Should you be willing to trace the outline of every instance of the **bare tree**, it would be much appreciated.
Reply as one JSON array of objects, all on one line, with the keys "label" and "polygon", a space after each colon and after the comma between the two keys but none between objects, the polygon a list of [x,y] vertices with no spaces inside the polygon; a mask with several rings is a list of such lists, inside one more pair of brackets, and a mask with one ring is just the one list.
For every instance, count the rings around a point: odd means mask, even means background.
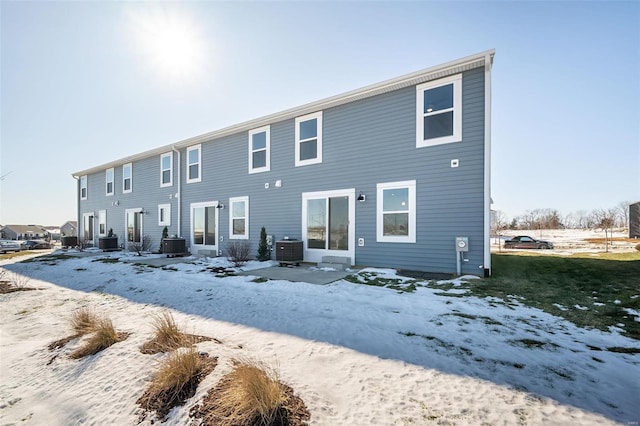
[{"label": "bare tree", "polygon": [[608,252],[609,250],[610,240],[612,236],[612,229],[615,225],[617,211],[614,207],[609,209],[598,209],[593,211],[592,214],[595,224],[595,226],[601,229],[605,232],[605,251]]},{"label": "bare tree", "polygon": [[493,234],[496,236],[499,249],[501,249],[501,242],[500,238],[501,234],[504,230],[508,229],[510,223],[507,216],[501,210],[494,211],[492,227],[493,229]]},{"label": "bare tree", "polygon": [[620,201],[615,207],[616,212],[619,226],[623,228],[629,228],[629,205],[632,203],[628,201]]}]

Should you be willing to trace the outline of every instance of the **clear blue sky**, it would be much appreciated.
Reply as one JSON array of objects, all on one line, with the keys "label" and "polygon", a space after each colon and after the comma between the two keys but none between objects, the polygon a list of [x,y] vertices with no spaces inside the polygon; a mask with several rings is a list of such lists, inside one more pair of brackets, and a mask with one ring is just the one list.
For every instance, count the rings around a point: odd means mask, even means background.
[{"label": "clear blue sky", "polygon": [[[495,207],[512,217],[534,208],[556,208],[563,213],[615,206],[619,201],[640,201],[640,2],[343,2],[318,3],[184,2],[179,3],[89,2],[1,2],[1,95],[0,224],[31,223],[58,225],[76,217],[75,182],[70,173],[150,149],[492,48],[497,49],[493,72],[493,115],[492,194]],[[173,39],[156,28],[175,28]],[[188,49],[179,43],[187,39]]]}]

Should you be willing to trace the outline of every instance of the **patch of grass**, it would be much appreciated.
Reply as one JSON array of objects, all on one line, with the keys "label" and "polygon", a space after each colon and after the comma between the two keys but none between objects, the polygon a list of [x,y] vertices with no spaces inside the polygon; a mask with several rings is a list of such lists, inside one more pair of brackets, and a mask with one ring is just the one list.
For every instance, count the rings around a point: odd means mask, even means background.
[{"label": "patch of grass", "polygon": [[[0,253],[0,260],[10,259],[18,257],[20,257],[31,254],[29,251],[20,251],[18,252]],[[20,262],[21,263],[31,262],[36,261],[34,260],[38,258],[33,257],[35,258],[26,259]]]},{"label": "patch of grass", "polygon": [[301,399],[295,396],[292,389],[280,382],[276,371],[260,363],[252,361],[236,361],[233,371],[221,379],[218,385],[209,392],[202,404],[195,407],[191,410],[191,417],[202,418],[202,425],[219,425],[223,426],[242,425],[305,425],[310,416],[309,412]]},{"label": "patch of grass", "polygon": [[252,280],[251,281],[251,282],[258,283],[264,283],[269,281],[269,279],[264,277],[257,277]]},{"label": "patch of grass", "polygon": [[557,348],[559,346],[551,342],[545,342],[533,339],[524,338],[522,339],[512,340],[509,342],[519,345],[524,346],[530,349],[534,348],[538,349],[542,348],[547,347]]},{"label": "patch of grass", "polygon": [[99,319],[92,334],[85,344],[71,354],[71,358],[77,359],[96,354],[101,351],[120,341],[124,340],[128,337],[128,333],[118,333],[115,329],[110,319],[104,319]]},{"label": "patch of grass", "polygon": [[110,257],[106,257],[104,258],[100,258],[92,260],[92,262],[98,262],[105,263],[109,264],[120,263],[120,259],[118,258]]},{"label": "patch of grass", "polygon": [[171,353],[160,366],[150,385],[143,395],[136,402],[147,411],[154,412],[162,422],[174,406],[182,405],[195,394],[197,387],[201,380],[214,370],[217,364],[217,358],[212,358],[205,354],[199,354],[195,349],[190,349]]},{"label": "patch of grass", "polygon": [[414,279],[386,278],[375,272],[359,272],[359,273],[346,276],[343,280],[356,284],[362,284],[379,287],[383,287],[395,290],[401,293],[411,293],[416,291],[416,284],[418,281]]},{"label": "patch of grass", "polygon": [[[624,309],[640,310],[638,278],[640,274],[640,253],[601,253],[596,256],[592,253],[569,256],[544,255],[521,252],[509,254],[492,254],[493,275],[490,279],[476,280],[460,286],[469,289],[471,294],[478,297],[494,297],[507,301],[518,295],[521,304],[541,309],[554,315],[562,317],[581,327],[591,327],[606,331],[620,323],[624,324],[622,333],[631,338],[640,340],[640,322],[636,321],[637,316],[628,312]],[[568,310],[562,310],[553,304],[564,306]],[[576,305],[589,308],[579,310]]]},{"label": "patch of grass", "polygon": [[474,320],[482,320],[485,324],[490,325],[503,325],[502,323],[489,317],[485,316],[480,316],[462,313],[457,312],[453,312],[451,313],[443,314],[446,315],[457,316],[463,318]]},{"label": "patch of grass", "polygon": [[[20,263],[43,262],[54,262],[57,260],[63,260],[72,259],[75,257],[70,255],[62,253],[56,254],[50,254],[48,255],[35,257],[21,261]],[[20,252],[22,253],[29,254],[28,252]],[[54,265],[57,263],[53,263]]]},{"label": "patch of grass", "polygon": [[636,348],[616,347],[608,347],[607,350],[611,352],[620,353],[632,354],[636,354],[640,353],[640,348]]}]

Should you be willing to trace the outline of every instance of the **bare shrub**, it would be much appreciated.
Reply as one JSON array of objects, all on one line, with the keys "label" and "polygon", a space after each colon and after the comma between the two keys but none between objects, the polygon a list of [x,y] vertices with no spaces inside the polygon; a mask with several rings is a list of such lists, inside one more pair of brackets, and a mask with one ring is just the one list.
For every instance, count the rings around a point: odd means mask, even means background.
[{"label": "bare shrub", "polygon": [[294,395],[291,388],[281,383],[275,370],[255,361],[237,361],[234,370],[223,378],[215,388],[209,391],[202,405],[195,406],[189,414],[193,417],[201,417],[203,425],[220,425],[224,426],[241,425],[305,425],[310,415],[302,400]]},{"label": "bare shrub", "polygon": [[76,337],[77,336],[88,334],[96,330],[100,321],[98,317],[92,309],[84,307],[79,309],[73,313],[70,322],[72,327],[76,333]]},{"label": "bare shrub", "polygon": [[200,381],[217,366],[217,358],[212,358],[205,354],[199,354],[194,348],[174,352],[164,360],[149,387],[136,403],[148,411],[155,411],[158,417],[163,420],[172,408],[183,403],[194,395]]},{"label": "bare shrub", "polygon": [[146,235],[142,237],[141,241],[133,241],[128,243],[128,247],[129,251],[135,251],[138,256],[142,256],[142,252],[150,252],[153,241],[151,237]]},{"label": "bare shrub", "polygon": [[9,276],[9,280],[13,285],[14,287],[18,289],[25,289],[30,281],[30,277],[14,272]]},{"label": "bare shrub", "polygon": [[84,251],[87,248],[92,246],[93,244],[93,240],[88,238],[81,238],[83,239],[78,238],[78,248],[80,251]]},{"label": "bare shrub", "polygon": [[71,358],[76,359],[95,354],[126,338],[129,334],[122,333],[118,333],[112,324],[111,320],[102,318],[98,320],[93,333],[84,345],[71,354]]},{"label": "bare shrub", "polygon": [[637,244],[635,247],[636,250],[640,252],[640,244]]},{"label": "bare shrub", "polygon": [[228,243],[226,247],[226,254],[228,258],[232,261],[235,267],[239,267],[245,264],[250,258],[250,250],[251,246],[248,240],[236,240]]}]

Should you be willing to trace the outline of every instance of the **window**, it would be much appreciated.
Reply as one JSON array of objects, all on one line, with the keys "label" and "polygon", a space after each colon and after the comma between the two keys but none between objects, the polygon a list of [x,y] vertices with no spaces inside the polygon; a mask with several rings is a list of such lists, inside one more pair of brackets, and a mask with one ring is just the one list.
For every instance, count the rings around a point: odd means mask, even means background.
[{"label": "window", "polygon": [[107,196],[114,195],[114,170],[115,169],[111,168],[106,170],[106,194]]},{"label": "window", "polygon": [[201,182],[201,145],[197,145],[192,147],[187,148],[187,183]]},{"label": "window", "polygon": [[106,226],[106,210],[100,210],[98,215],[99,231],[99,236],[105,236],[107,235]]},{"label": "window", "polygon": [[162,205],[158,205],[158,225],[161,226],[170,226],[171,224],[171,205],[169,204],[160,204]]},{"label": "window", "polygon": [[249,174],[268,171],[270,170],[270,126],[265,126],[258,129],[249,131]]},{"label": "window", "polygon": [[132,163],[128,163],[128,164],[123,165],[123,193],[128,193],[132,192]]},{"label": "window", "polygon": [[80,177],[80,199],[82,200],[86,200],[87,198],[88,193],[87,182],[87,177],[86,175]]},{"label": "window", "polygon": [[416,86],[417,116],[416,147],[422,147],[462,141],[462,74],[453,76],[421,84]]},{"label": "window", "polygon": [[416,180],[408,181],[377,184],[377,242],[393,242],[416,243]]},{"label": "window", "polygon": [[229,199],[229,213],[230,217],[229,222],[229,239],[248,239],[249,198],[245,196],[246,197],[237,197]]},{"label": "window", "polygon": [[172,178],[173,172],[172,174],[173,164],[173,154],[174,153],[171,152],[161,155],[161,166],[160,187],[167,187],[172,186]]},{"label": "window", "polygon": [[322,162],[322,111],[316,113],[296,118],[295,123],[295,167],[303,166]]}]

